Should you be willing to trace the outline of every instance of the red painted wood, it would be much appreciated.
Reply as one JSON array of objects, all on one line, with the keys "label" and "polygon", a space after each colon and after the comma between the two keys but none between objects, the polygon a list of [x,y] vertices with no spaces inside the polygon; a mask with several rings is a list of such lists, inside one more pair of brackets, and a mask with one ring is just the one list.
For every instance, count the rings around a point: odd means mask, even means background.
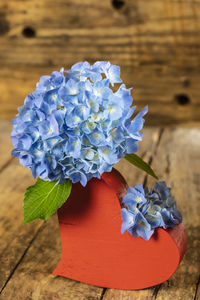
[{"label": "red painted wood", "polygon": [[187,240],[183,225],[181,224],[172,229],[165,230],[161,228],[157,229],[149,241],[146,241],[139,237],[135,238],[127,233],[120,235],[121,223],[120,202],[118,196],[123,195],[127,186],[125,181],[121,175],[115,169],[112,172],[103,174],[102,180],[94,179],[90,180],[85,188],[78,184],[73,185],[71,196],[65,204],[58,210],[58,214],[62,245],[62,255],[61,260],[52,274],[66,277],[98,286],[121,289],[140,289],[156,285],[169,279],[178,267],[187,247]]}]

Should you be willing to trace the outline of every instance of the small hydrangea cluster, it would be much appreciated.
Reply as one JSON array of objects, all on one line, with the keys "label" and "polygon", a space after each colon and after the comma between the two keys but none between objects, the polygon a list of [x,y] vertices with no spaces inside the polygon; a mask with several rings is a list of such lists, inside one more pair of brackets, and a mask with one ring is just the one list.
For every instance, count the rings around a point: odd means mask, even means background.
[{"label": "small hydrangea cluster", "polygon": [[147,111],[147,107],[140,111],[132,121],[130,118],[136,108],[132,106],[132,98],[130,93],[130,89],[126,89],[125,85],[121,84],[118,90],[115,93],[111,87],[116,83],[121,83],[120,74],[120,67],[111,64],[102,60],[91,65],[87,62],[81,62],[73,65],[71,69],[67,71],[61,68],[60,72],[54,72],[49,76],[42,76],[34,92],[30,94],[26,97],[24,105],[18,109],[18,115],[13,121],[13,130],[11,136],[14,147],[12,154],[20,159],[20,163],[30,169],[34,177],[39,176],[41,179],[49,181],[57,181],[62,184],[66,179],[70,179],[74,183],[80,181],[84,187],[93,176],[99,178],[102,173],[111,171],[113,165],[128,153],[135,153],[138,149],[138,141],[142,140],[142,134],[139,133],[143,126],[144,121],[143,117]]},{"label": "small hydrangea cluster", "polygon": [[132,236],[136,237],[140,236],[148,241],[154,232],[155,228],[160,227],[166,228],[173,227],[178,224],[182,222],[182,218],[181,214],[178,210],[175,202],[171,194],[170,190],[167,186],[165,182],[156,182],[153,189],[149,192],[147,187],[145,192],[142,185],[137,185],[134,187],[129,187],[126,195],[123,197],[122,202],[125,207],[121,208],[121,212],[123,223],[121,229],[122,234],[127,230]]}]

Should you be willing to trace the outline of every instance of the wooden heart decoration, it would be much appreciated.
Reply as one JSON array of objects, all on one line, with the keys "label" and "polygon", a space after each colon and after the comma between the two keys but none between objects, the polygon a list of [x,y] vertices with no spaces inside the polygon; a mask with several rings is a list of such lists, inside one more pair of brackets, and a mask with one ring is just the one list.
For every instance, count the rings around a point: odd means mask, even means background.
[{"label": "wooden heart decoration", "polygon": [[67,201],[58,211],[58,215],[62,244],[62,255],[61,260],[52,274],[66,277],[90,284],[103,287],[132,290],[145,288],[156,285],[169,279],[178,267],[187,247],[187,241],[185,232],[182,224],[178,225],[173,229],[166,229],[158,228],[149,241],[145,241],[140,237],[136,238],[132,237],[129,233],[121,234],[121,208],[119,199],[125,194],[127,188],[127,184],[119,172],[113,169],[113,172],[102,174],[102,180],[94,179],[90,180],[85,188],[78,184],[73,185],[71,196]]}]

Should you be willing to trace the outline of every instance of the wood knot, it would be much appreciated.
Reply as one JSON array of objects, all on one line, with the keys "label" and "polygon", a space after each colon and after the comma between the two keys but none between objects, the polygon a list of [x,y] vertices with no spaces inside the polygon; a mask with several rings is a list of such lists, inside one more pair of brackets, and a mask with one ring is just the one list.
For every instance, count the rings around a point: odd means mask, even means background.
[{"label": "wood knot", "polygon": [[124,5],[125,4],[123,0],[112,0],[112,6],[116,9],[121,9]]},{"label": "wood knot", "polygon": [[190,98],[185,94],[179,94],[175,95],[175,101],[180,105],[186,105],[190,103]]},{"label": "wood knot", "polygon": [[36,35],[35,29],[31,27],[28,26],[24,28],[22,32],[23,36],[27,38],[34,38]]}]

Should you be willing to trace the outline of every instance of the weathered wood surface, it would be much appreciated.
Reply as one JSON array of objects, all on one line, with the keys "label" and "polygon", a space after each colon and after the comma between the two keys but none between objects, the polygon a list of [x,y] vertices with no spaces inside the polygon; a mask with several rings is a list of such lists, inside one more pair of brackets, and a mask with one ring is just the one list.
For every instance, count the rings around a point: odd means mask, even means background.
[{"label": "weathered wood surface", "polygon": [[0,170],[1,170],[7,166],[7,165],[12,159],[10,151],[11,147],[10,132],[11,134],[11,124],[6,121],[2,121],[1,119],[1,125],[0,130],[1,128],[0,141]]},{"label": "weathered wood surface", "polygon": [[[22,205],[23,195],[27,186],[34,183],[29,171],[19,165],[16,159],[9,161],[11,157],[4,158],[4,167],[0,173],[0,232],[1,236],[0,251],[0,299],[14,299],[19,300],[31,299],[36,300],[93,299],[118,300],[122,299],[133,300],[152,299],[176,300],[180,299],[195,300],[200,299],[199,286],[200,264],[200,246],[199,242],[200,216],[200,202],[199,196],[200,176],[199,153],[200,130],[184,128],[159,130],[149,128],[144,131],[144,139],[140,146],[140,154],[153,165],[161,180],[166,180],[168,184],[172,186],[175,197],[182,212],[189,242],[187,253],[179,268],[169,281],[159,286],[144,290],[136,291],[104,290],[105,289],[84,284],[64,278],[54,277],[51,274],[58,262],[61,254],[60,241],[57,219],[55,215],[47,222],[37,221],[25,226],[22,225],[23,218]],[[122,160],[117,167],[125,177],[131,186],[142,182],[150,184],[152,180]],[[6,126],[7,132],[5,128],[5,123],[0,122],[0,135],[7,145],[9,141],[10,126]],[[5,148],[0,147],[0,158]],[[9,145],[7,151],[11,150]]]},{"label": "weathered wood surface", "polygon": [[[186,129],[180,129],[176,130],[166,130],[163,135],[160,145],[157,151],[156,159],[153,163],[153,167],[157,170],[159,177],[167,181],[169,185],[173,188],[173,193],[177,200],[178,205],[183,214],[184,222],[187,231],[188,241],[188,249],[186,253],[185,258],[178,271],[174,275],[170,281],[162,285],[157,296],[157,300],[170,299],[198,299],[200,284],[199,286],[200,266],[200,185],[200,153],[199,149],[200,139],[200,131],[195,129],[188,130]],[[149,177],[149,181],[153,182]]]},{"label": "weathered wood surface", "polygon": [[[188,248],[185,256],[179,268],[175,273],[170,280],[163,284],[154,288],[136,292],[127,291],[107,290],[104,297],[105,300],[118,300],[125,299],[129,300],[148,299],[164,300],[179,299],[195,300],[200,299],[200,284],[199,280],[200,272],[200,201],[200,188],[200,166],[199,162],[200,156],[199,148],[200,140],[200,129],[193,129],[179,128],[177,129],[165,129],[162,134],[154,156],[153,157],[152,165],[160,179],[166,181],[173,189],[173,193],[180,209],[183,215],[183,221],[185,226],[188,239]],[[147,178],[147,185],[153,185],[154,180]]]},{"label": "weathered wood surface", "polygon": [[[134,86],[134,99],[139,108],[149,103],[150,111],[147,124],[159,125],[192,122],[199,122],[200,111],[199,90],[200,60],[200,0],[105,0],[97,1],[89,0],[85,1],[77,0],[0,0],[0,91],[1,95],[0,106],[0,118],[9,119],[15,115],[17,107],[23,104],[25,95],[32,91],[39,77],[63,66],[67,68],[72,64],[78,61],[87,60],[92,63],[97,60],[109,60],[115,64],[119,64],[122,68],[122,77],[128,86]],[[186,105],[181,105],[176,102],[180,102]]]}]

